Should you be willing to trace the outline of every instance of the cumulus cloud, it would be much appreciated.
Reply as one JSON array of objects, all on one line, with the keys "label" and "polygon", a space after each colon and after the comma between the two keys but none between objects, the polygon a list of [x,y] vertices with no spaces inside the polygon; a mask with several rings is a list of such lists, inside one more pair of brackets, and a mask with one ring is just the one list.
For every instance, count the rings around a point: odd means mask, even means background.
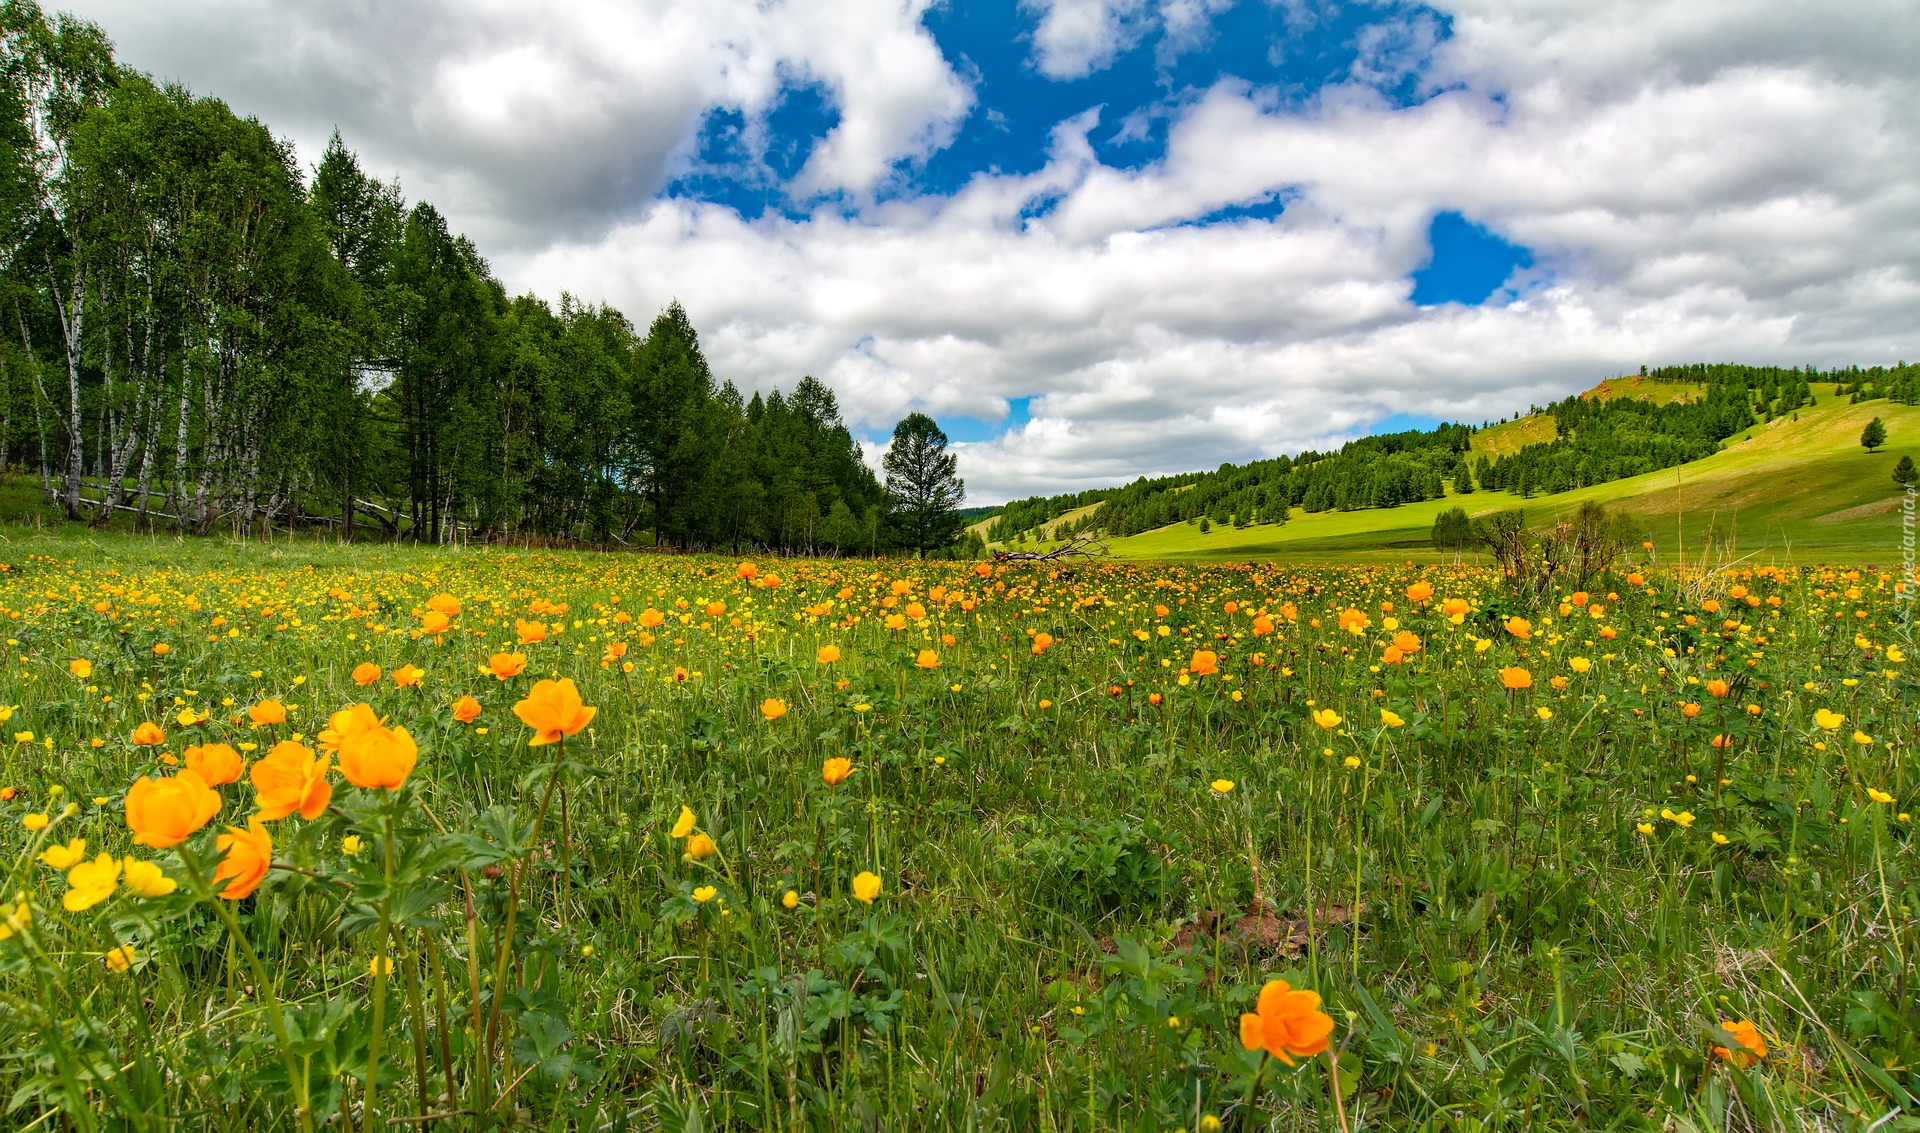
[{"label": "cumulus cloud", "polygon": [[[136,64],[186,79],[309,139],[339,122],[369,155],[480,238],[510,286],[608,300],[642,320],[674,297],[688,305],[718,374],[760,390],[811,373],[834,385],[851,420],[882,432],[908,408],[999,421],[1024,397],[1030,421],[961,451],[974,501],[1076,489],[1334,443],[1397,411],[1477,422],[1562,395],[1647,361],[1876,362],[1920,355],[1920,89],[1910,69],[1920,30],[1905,0],[1866,0],[1840,8],[1788,0],[1463,0],[1367,26],[1350,79],[1306,96],[1225,78],[1172,108],[1164,155],[1138,168],[1105,166],[1089,139],[1116,126],[1099,106],[1059,123],[1041,169],[1020,176],[981,172],[951,196],[866,195],[945,143],[974,96],[920,24],[920,5],[879,0],[804,11],[777,4],[572,4],[580,27],[501,2],[450,18],[431,1],[306,7],[203,0],[157,16],[125,0],[89,0]],[[764,108],[793,80],[826,85],[842,118],[802,170],[798,190],[836,199],[812,217],[744,217],[715,204],[653,198],[711,107]],[[1203,41],[1219,0],[1035,0],[1032,48],[1041,74],[1083,76],[1151,33],[1186,46]],[[1414,307],[1408,275],[1428,257],[1427,224],[1452,209],[1533,252],[1504,299],[1480,307]],[[1286,206],[1272,219],[1209,220],[1237,206],[1278,199]],[[1324,14],[1303,2],[1288,17],[1302,27]],[[1398,83],[1420,95],[1411,106],[1381,93]]]}]

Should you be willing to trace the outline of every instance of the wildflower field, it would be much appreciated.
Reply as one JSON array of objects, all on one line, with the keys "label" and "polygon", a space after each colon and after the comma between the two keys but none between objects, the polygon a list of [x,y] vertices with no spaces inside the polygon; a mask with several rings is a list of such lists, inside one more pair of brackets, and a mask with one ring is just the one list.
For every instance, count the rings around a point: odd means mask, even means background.
[{"label": "wildflower field", "polygon": [[1915,697],[1895,576],[1870,569],[1669,570],[1652,561],[1524,605],[1486,568],[821,561],[28,539],[0,545],[5,886],[0,895],[0,1091],[7,1127],[48,1129],[1167,1130],[1914,1129],[1920,1038],[1911,984]]}]

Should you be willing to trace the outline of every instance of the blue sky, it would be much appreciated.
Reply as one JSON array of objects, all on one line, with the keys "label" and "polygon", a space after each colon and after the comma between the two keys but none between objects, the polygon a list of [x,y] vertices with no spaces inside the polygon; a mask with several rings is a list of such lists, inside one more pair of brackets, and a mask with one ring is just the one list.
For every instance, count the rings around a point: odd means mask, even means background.
[{"label": "blue sky", "polygon": [[73,0],[66,6],[103,24],[127,63],[260,116],[310,164],[336,127],[370,170],[440,208],[513,290],[607,302],[642,324],[671,300],[686,306],[716,375],[762,392],[814,374],[835,390],[848,423],[877,446],[907,411],[932,413],[957,440],[972,503],[1072,490],[1336,444],[1346,437],[1440,420],[1493,420],[1646,364],[1708,360],[1827,365],[1920,357],[1920,42],[1910,0],[1814,6],[1799,0],[1352,0],[548,0],[538,5],[402,0],[371,4],[264,4],[257,0]]}]

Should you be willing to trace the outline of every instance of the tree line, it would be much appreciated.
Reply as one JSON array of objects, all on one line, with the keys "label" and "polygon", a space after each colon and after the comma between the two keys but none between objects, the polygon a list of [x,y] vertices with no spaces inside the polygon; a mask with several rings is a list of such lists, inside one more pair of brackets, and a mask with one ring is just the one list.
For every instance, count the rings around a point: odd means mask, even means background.
[{"label": "tree line", "polygon": [[675,302],[642,329],[607,305],[509,294],[481,255],[429,202],[407,202],[397,185],[369,177],[336,132],[310,177],[265,125],[175,84],[161,84],[118,63],[101,28],[23,0],[0,2],[0,446],[0,466],[33,472],[67,517],[197,532],[325,525],[348,537],[376,535],[433,542],[527,536],[736,550],[756,547],[810,553],[950,552],[960,545],[960,484],[938,425],[918,413],[901,422],[884,484],[866,464],[830,389],[811,376],[762,397],[714,378],[686,312]]}]

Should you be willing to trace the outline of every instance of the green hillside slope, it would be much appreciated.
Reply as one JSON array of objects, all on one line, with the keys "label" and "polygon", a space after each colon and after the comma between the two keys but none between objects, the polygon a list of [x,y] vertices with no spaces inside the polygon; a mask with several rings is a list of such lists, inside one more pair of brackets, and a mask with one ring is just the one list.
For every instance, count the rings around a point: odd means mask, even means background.
[{"label": "green hillside slope", "polygon": [[[1748,429],[1710,457],[1679,467],[1564,493],[1523,500],[1507,493],[1485,491],[1388,509],[1307,514],[1296,510],[1288,524],[1215,528],[1206,534],[1184,523],[1112,541],[1114,554],[1125,557],[1282,558],[1408,558],[1434,555],[1426,537],[1434,517],[1446,507],[1463,506],[1474,515],[1512,507],[1525,508],[1532,523],[1545,523],[1591,499],[1629,512],[1644,522],[1659,551],[1670,555],[1684,539],[1687,552],[1697,553],[1708,538],[1768,557],[1841,561],[1898,561],[1901,552],[1900,489],[1890,475],[1902,454],[1920,459],[1920,409],[1880,399],[1852,406],[1825,387],[1816,407]],[[1863,426],[1878,415],[1890,431],[1888,447],[1870,455],[1857,443]],[[1521,432],[1540,428],[1531,417],[1498,428]]]}]

